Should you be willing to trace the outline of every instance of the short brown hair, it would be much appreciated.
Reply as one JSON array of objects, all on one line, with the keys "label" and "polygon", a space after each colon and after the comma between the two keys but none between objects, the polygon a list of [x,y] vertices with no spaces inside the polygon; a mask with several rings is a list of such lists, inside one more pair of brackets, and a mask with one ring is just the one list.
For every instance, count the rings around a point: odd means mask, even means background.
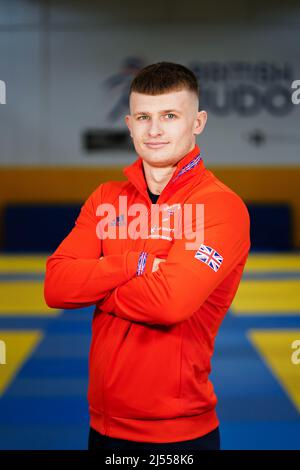
[{"label": "short brown hair", "polygon": [[173,91],[179,91],[183,89],[187,89],[195,93],[199,99],[199,87],[197,79],[194,73],[183,65],[169,62],[157,62],[159,63],[152,64],[145,67],[139,71],[131,83],[129,96],[133,92],[151,95],[158,95]]}]

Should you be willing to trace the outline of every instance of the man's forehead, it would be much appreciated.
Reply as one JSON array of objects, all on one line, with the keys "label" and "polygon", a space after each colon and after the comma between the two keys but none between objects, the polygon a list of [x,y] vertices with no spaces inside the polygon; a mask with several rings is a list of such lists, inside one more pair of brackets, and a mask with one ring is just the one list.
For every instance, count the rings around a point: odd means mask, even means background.
[{"label": "man's forehead", "polygon": [[175,91],[158,95],[149,95],[136,92],[132,92],[130,98],[130,107],[133,112],[152,112],[150,111],[161,112],[167,110],[183,110],[190,101],[191,97],[191,93],[187,90],[182,90],[178,91]]}]

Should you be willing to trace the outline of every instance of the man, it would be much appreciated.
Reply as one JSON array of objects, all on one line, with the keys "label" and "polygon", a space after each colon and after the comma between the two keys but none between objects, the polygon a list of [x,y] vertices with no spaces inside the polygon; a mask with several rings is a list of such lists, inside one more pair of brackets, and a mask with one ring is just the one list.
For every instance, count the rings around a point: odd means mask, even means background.
[{"label": "man", "polygon": [[[76,308],[96,304],[92,325],[92,340],[89,358],[89,388],[88,393],[90,420],[89,448],[135,448],[155,451],[209,449],[220,449],[219,422],[215,410],[217,399],[209,379],[210,365],[216,334],[237,290],[250,247],[248,211],[241,199],[206,169],[195,139],[204,129],[208,113],[199,110],[199,92],[197,80],[193,73],[182,65],[163,62],[143,68],[132,81],[130,93],[130,114],[125,117],[138,156],[137,160],[123,171],[128,179],[124,182],[108,182],[100,185],[85,202],[71,232],[47,261],[45,284],[45,298],[48,305],[55,308]],[[153,225],[153,209],[162,206],[159,222]],[[142,214],[137,225],[134,216],[138,210]],[[116,214],[104,217],[111,206]],[[197,244],[190,243],[193,234]]]}]

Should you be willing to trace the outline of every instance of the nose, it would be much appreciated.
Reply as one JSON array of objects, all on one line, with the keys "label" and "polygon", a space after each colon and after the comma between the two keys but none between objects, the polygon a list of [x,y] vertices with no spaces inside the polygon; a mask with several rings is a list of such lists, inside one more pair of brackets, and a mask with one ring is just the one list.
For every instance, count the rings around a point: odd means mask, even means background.
[{"label": "nose", "polygon": [[150,122],[149,129],[148,127],[148,132],[149,136],[154,137],[162,134],[162,129],[159,120],[153,118]]}]

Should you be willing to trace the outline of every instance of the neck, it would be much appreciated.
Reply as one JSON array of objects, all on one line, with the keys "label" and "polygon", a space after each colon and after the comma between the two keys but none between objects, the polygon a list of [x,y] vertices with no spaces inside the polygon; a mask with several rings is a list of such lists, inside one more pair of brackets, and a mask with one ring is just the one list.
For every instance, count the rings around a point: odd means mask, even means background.
[{"label": "neck", "polygon": [[[184,155],[177,163],[172,165],[168,165],[164,167],[156,167],[152,166],[143,159],[143,165],[144,173],[147,185],[150,191],[154,194],[161,194],[161,193],[172,177],[172,176],[176,169],[177,165],[180,160],[186,156]],[[195,146],[194,144],[193,147],[187,153],[191,152]]]},{"label": "neck", "polygon": [[160,194],[171,178],[173,174],[177,167],[171,167],[155,168],[149,165],[145,162],[143,162],[144,168],[144,172],[147,185],[150,191],[155,194]]}]

